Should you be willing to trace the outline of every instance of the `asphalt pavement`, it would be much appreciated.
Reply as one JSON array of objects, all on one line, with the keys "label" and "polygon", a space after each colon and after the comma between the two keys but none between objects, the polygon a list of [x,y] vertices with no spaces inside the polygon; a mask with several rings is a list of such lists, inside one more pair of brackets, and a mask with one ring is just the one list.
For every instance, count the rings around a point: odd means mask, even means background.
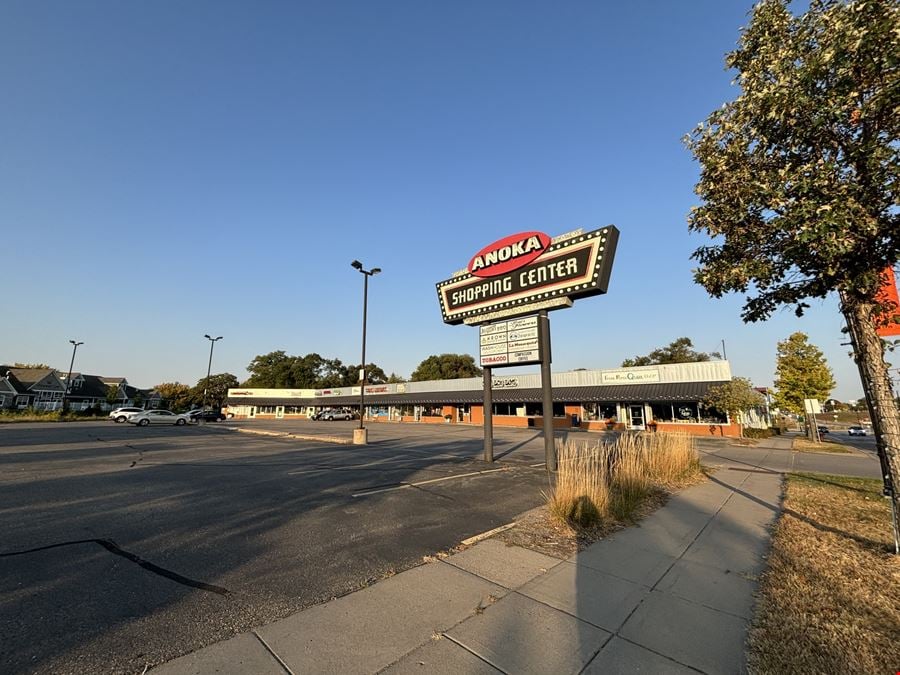
[{"label": "asphalt pavement", "polygon": [[[388,430],[363,447],[236,433],[226,426],[143,428],[111,423],[0,425],[0,663],[2,673],[140,673],[145,668],[363,587],[421,563],[424,557],[457,545],[463,539],[502,524],[540,503],[547,476],[534,460],[542,449],[534,434],[500,433],[497,452],[507,454],[492,468],[477,460],[481,444],[474,429]],[[322,423],[329,433],[351,434],[352,422]]]},{"label": "asphalt pavement", "polygon": [[488,539],[454,555],[418,567],[340,599],[305,610],[155,668],[155,675],[210,675],[214,673],[557,673],[746,673],[744,645],[753,610],[754,594],[770,543],[770,528],[781,508],[782,474],[763,468],[787,452],[788,439],[775,439],[750,458],[707,457],[715,471],[708,481],[680,492],[637,526],[619,532],[564,560]]},{"label": "asphalt pavement", "polygon": [[[661,655],[661,646],[642,642],[619,625],[578,613],[600,602],[580,592],[595,585],[576,583],[576,608],[539,599],[521,590],[562,563],[543,560],[534,573],[502,578],[447,561],[442,564],[478,577],[484,603],[473,615],[472,592],[456,595],[441,566],[421,565],[426,556],[455,547],[463,539],[506,523],[541,502],[546,483],[541,434],[532,430],[495,429],[497,464],[481,463],[481,428],[453,426],[371,425],[369,446],[349,446],[289,438],[284,432],[349,435],[355,423],[303,423],[284,426],[274,422],[143,429],[111,424],[6,425],[0,428],[0,611],[0,663],[2,672],[139,672],[157,663],[191,664],[171,659],[238,641],[255,653],[260,645],[271,657],[266,628],[338,607],[346,619],[355,597],[378,597],[380,587],[414,594],[406,602],[442,606],[445,595],[456,610],[426,622],[429,637],[412,648],[444,653],[451,642],[479,662],[507,672],[519,672],[454,629],[460,621],[477,619],[502,602],[512,617],[532,616],[531,600],[567,615],[554,617],[562,627],[575,617],[578,635],[605,631],[609,639],[579,642],[577,663],[590,664],[625,658],[636,646]],[[662,551],[677,560],[656,579],[627,579],[628,568],[637,564],[633,555],[621,571],[597,569],[598,562],[562,561],[588,580],[585,568],[623,578],[642,587],[634,616],[652,595],[678,585],[670,575],[705,530],[720,522],[727,501],[730,520],[740,521],[737,504],[746,499],[773,515],[771,485],[751,490],[736,478],[778,480],[778,472],[791,469],[878,476],[875,457],[800,454],[781,449],[733,447],[722,441],[700,441],[704,461],[721,465],[722,483],[685,506],[698,536],[681,541],[685,549]],[[403,631],[400,617],[417,612],[403,603],[384,607],[343,650],[358,650],[359,638]],[[484,565],[515,571],[530,554],[484,544]],[[378,660],[367,662],[357,672],[372,672],[376,663],[406,672],[388,640]],[[759,550],[759,528],[739,526],[740,537],[726,547]],[[420,577],[444,594],[435,596],[393,580]],[[222,672],[264,672],[231,657]],[[623,535],[629,550],[655,550],[652,540],[637,542]],[[284,650],[297,639],[287,627],[276,641]],[[320,653],[321,672],[350,672],[325,668],[332,658]],[[671,663],[691,666],[691,658],[670,654]],[[276,432],[272,437],[237,430]],[[697,563],[715,565],[701,556]]]}]

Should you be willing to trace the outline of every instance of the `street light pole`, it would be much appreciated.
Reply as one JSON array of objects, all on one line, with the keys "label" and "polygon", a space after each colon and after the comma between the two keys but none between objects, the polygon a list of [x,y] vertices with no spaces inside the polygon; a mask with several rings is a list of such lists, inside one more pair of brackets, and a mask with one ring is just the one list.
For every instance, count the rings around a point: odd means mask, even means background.
[{"label": "street light pole", "polygon": [[73,350],[68,373],[66,381],[66,385],[64,390],[62,406],[62,415],[67,411],[68,396],[71,388],[71,377],[76,353],[78,346],[84,344],[82,341],[68,340],[73,346]]},{"label": "street light pole", "polygon": [[210,349],[207,375],[205,388],[204,389],[203,402],[202,407],[206,410],[207,395],[210,382],[211,366],[214,345],[216,341],[220,340],[224,336],[220,336],[213,338],[207,334],[204,337],[210,340]]},{"label": "street light pole", "polygon": [[361,262],[357,260],[352,260],[351,266],[364,275],[363,313],[362,334],[362,358],[359,376],[360,384],[360,408],[359,413],[360,419],[358,432],[354,434],[354,442],[358,444],[366,444],[366,437],[364,423],[366,372],[366,336],[367,314],[367,303],[368,281],[369,277],[381,272],[381,269],[376,267],[369,270],[365,270]]}]

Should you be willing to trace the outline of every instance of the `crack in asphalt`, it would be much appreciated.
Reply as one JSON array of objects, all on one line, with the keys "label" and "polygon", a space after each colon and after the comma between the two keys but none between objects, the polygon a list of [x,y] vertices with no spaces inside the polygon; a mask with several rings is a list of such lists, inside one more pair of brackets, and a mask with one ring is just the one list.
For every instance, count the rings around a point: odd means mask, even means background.
[{"label": "crack in asphalt", "polygon": [[109,552],[124,558],[153,573],[171,580],[179,584],[222,595],[226,595],[230,592],[225,588],[189,578],[143,559],[137,555],[121,548],[111,540],[95,538],[62,542],[20,551],[0,553],[0,558],[4,558],[29,554],[62,547],[92,543],[98,544]]}]

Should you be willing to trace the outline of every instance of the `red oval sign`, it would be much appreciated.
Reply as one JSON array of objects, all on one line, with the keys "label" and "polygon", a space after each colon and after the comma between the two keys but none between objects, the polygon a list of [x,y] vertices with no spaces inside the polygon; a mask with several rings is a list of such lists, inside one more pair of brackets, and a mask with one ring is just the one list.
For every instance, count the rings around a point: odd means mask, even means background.
[{"label": "red oval sign", "polygon": [[491,277],[506,273],[528,264],[533,261],[543,253],[550,244],[551,238],[542,232],[532,231],[515,234],[504,238],[481,249],[470,261],[467,269],[472,275],[480,277]]}]

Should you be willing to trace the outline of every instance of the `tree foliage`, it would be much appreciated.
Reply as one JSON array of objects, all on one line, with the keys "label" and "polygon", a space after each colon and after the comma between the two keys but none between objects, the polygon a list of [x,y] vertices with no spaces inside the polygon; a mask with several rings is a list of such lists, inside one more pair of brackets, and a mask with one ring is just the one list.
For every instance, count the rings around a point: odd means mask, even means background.
[{"label": "tree foliage", "polygon": [[[368,384],[383,384],[388,381],[388,377],[380,367],[370,362],[366,368],[366,380]],[[350,386],[359,384],[359,373],[361,366],[358,364],[346,366],[346,374],[345,381],[341,383],[341,386]]]},{"label": "tree foliage", "polygon": [[177,411],[185,410],[189,408],[191,404],[193,396],[192,388],[188,385],[178,382],[171,382],[155,385],[154,390],[159,394],[162,399],[162,406],[167,409]]},{"label": "tree foliage", "polygon": [[202,405],[204,398],[204,391],[206,391],[206,405],[213,408],[221,408],[227,397],[227,392],[229,388],[236,388],[240,384],[238,378],[234,375],[230,373],[212,374],[209,379],[208,389],[207,386],[207,377],[200,379],[190,393],[191,401],[192,406]]},{"label": "tree foliage", "polygon": [[[877,298],[883,269],[900,259],[900,82],[900,4],[895,0],[811,0],[807,13],[792,16],[786,0],[763,0],[757,4],[735,50],[726,56],[727,66],[735,70],[739,96],[714,112],[685,141],[702,167],[696,191],[703,202],[688,215],[689,229],[712,236],[713,242],[697,249],[692,256],[700,263],[693,276],[715,298],[730,292],[748,293],[741,313],[745,321],[764,320],[781,306],[792,306],[799,317],[810,304],[806,301],[837,291],[866,393],[879,451],[889,466],[889,482],[900,488],[900,416],[889,383],[883,343],[875,332],[889,308]],[[892,491],[896,508],[900,508],[900,489]]]},{"label": "tree foliage", "polygon": [[439,355],[432,355],[428,357],[419,364],[411,376],[411,381],[431,381],[435,380],[468,378],[481,376],[483,371],[476,365],[473,356],[466,354],[458,354],[446,353]]},{"label": "tree foliage", "polygon": [[804,399],[816,399],[822,402],[829,397],[835,385],[833,375],[821,350],[809,343],[807,335],[801,332],[795,332],[785,340],[778,343],[776,357],[776,378],[774,384],[776,391],[774,398],[775,404],[783,410],[802,414],[804,410]]},{"label": "tree foliage", "polygon": [[780,305],[793,305],[799,316],[808,305],[804,300],[840,289],[872,299],[877,289],[879,271],[900,259],[900,238],[898,230],[898,145],[900,73],[898,66],[898,3],[886,0],[814,1],[808,13],[794,18],[784,0],[764,0],[758,4],[736,50],[727,56],[726,64],[737,71],[738,98],[715,111],[686,141],[702,168],[696,191],[703,203],[689,214],[689,229],[725,239],[723,243],[699,247],[693,257],[701,263],[694,276],[716,298],[729,291],[756,292],[745,303],[743,317],[750,321],[765,319]]},{"label": "tree foliage", "polygon": [[727,413],[734,421],[741,413],[745,413],[757,407],[764,405],[765,401],[762,395],[753,389],[749,379],[734,376],[730,381],[710,388],[702,403],[706,406]]},{"label": "tree foliage", "polygon": [[32,364],[15,362],[12,367],[16,368],[27,369],[52,369],[49,365],[41,363],[34,363]]},{"label": "tree foliage", "polygon": [[[304,356],[291,356],[280,350],[255,357],[247,367],[251,375],[242,386],[264,388],[325,388],[358,385],[360,365],[345,365],[338,359],[327,359],[316,353],[311,353]],[[368,384],[381,384],[389,379],[380,367],[370,362],[366,369]]]},{"label": "tree foliage", "polygon": [[622,362],[622,367],[649,366],[647,365],[682,363],[708,361],[712,358],[722,358],[718,352],[705,353],[694,351],[691,339],[686,337],[682,337],[675,340],[666,347],[656,349],[644,356],[637,356],[631,359],[627,359]]}]

